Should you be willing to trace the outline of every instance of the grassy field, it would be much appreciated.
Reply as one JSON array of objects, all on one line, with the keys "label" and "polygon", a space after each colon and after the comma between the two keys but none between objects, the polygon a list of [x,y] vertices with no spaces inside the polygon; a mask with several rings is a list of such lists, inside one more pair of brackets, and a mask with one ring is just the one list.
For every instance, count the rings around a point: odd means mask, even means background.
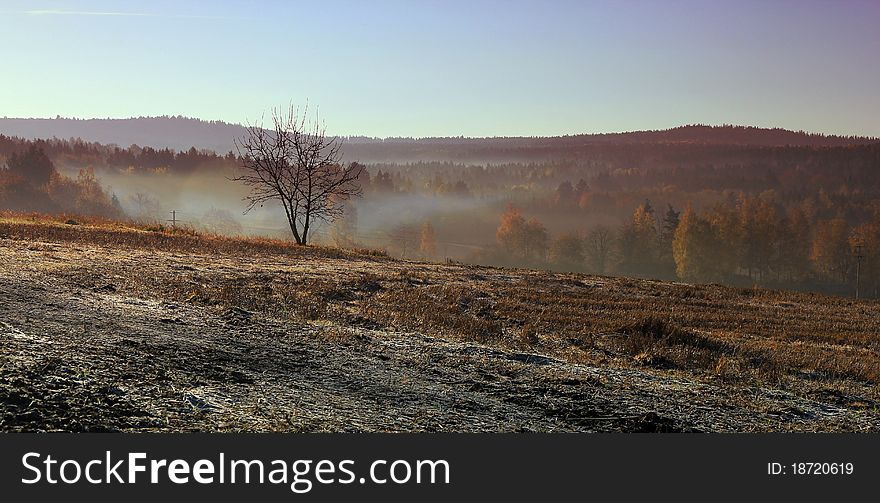
[{"label": "grassy field", "polygon": [[[659,402],[625,406],[629,412],[607,412],[614,417],[636,417],[648,413],[670,418],[680,429],[719,430],[876,430],[880,397],[880,303],[811,294],[497,268],[398,261],[372,251],[293,246],[282,241],[204,236],[192,232],[100,221],[5,214],[0,219],[0,250],[7,282],[42,283],[45,287],[180,305],[210,313],[237,313],[314,327],[317,340],[328,347],[364,351],[363,341],[386,334],[412,334],[445,344],[551,359],[568,369],[588,369],[596,374],[623,375],[672,380],[712,394],[712,418],[723,417],[724,407],[741,408],[743,417],[713,427],[709,419],[693,426],[681,410],[664,409]],[[769,405],[756,397],[775,393],[790,397]],[[474,386],[485,380],[477,373],[457,377]],[[278,429],[262,423],[236,426],[242,429]],[[638,430],[621,423],[614,431]],[[675,386],[664,392],[688,394]],[[810,412],[808,403],[817,404],[819,412]],[[502,425],[475,429],[512,429]],[[402,426],[394,430],[422,429]]]}]

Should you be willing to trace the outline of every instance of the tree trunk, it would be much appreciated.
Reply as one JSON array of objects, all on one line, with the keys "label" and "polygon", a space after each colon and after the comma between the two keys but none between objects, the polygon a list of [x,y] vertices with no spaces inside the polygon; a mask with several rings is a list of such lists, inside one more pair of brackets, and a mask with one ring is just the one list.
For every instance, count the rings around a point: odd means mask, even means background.
[{"label": "tree trunk", "polygon": [[295,239],[295,241],[297,245],[301,245],[305,244],[303,239],[300,235],[296,227],[296,224],[294,220],[290,220],[289,223],[290,228]]},{"label": "tree trunk", "polygon": [[305,219],[302,235],[302,245],[307,245],[307,237],[309,232],[310,222],[309,214],[307,212]]}]

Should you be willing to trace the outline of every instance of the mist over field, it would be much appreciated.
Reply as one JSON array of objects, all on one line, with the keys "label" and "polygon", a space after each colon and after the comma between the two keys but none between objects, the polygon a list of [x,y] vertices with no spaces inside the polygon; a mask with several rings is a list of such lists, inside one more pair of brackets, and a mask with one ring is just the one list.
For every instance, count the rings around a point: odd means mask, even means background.
[{"label": "mist over field", "polygon": [[[880,295],[880,180],[875,173],[880,145],[876,138],[832,136],[738,126],[686,126],[674,130],[543,138],[463,138],[393,139],[339,138],[342,164],[364,167],[356,182],[361,195],[343,198],[338,216],[312,221],[311,242],[325,246],[382,250],[397,258],[523,267],[748,286],[759,285],[846,294],[859,290],[862,296]],[[0,187],[0,205],[9,210],[107,216],[160,227],[177,227],[221,235],[293,239],[289,224],[278,200],[265,200],[245,212],[250,188],[234,179],[242,173],[242,159],[234,152],[132,145],[124,148],[85,140],[27,140],[3,135],[0,154],[10,166]],[[141,119],[153,127],[158,119],[185,138],[188,126],[197,125],[192,138],[225,137],[231,125],[175,118]],[[81,133],[93,131],[96,123],[90,120]]]},{"label": "mist over field", "polygon": [[[163,170],[144,172],[109,166],[95,169],[96,175],[108,192],[117,196],[127,217],[146,222],[169,223],[173,209],[181,225],[232,236],[260,236],[289,239],[290,230],[279,203],[270,203],[246,212],[244,200],[248,189],[230,179],[237,173],[237,168],[226,163],[213,166],[203,166],[184,174]],[[462,259],[470,253],[494,242],[494,230],[506,201],[500,196],[471,197],[451,195],[389,193],[352,200],[340,222],[354,222],[350,238],[352,242],[379,248],[398,248],[399,232],[418,232],[425,221],[435,222],[439,233],[450,236],[451,240],[441,243],[443,251],[448,257]],[[322,222],[316,230],[319,243],[334,245],[330,223]],[[61,165],[58,172],[75,179],[80,168]]]},{"label": "mist over field", "polygon": [[[228,235],[280,236],[289,233],[283,213],[275,206],[260,208],[245,214],[242,200],[248,189],[229,180],[235,173],[234,168],[229,166],[202,167],[187,173],[175,173],[161,170],[147,173],[128,170],[124,167],[105,167],[96,169],[96,174],[108,191],[118,196],[126,217],[146,222],[170,224],[171,211],[175,210],[178,224]],[[75,178],[80,168],[62,166],[59,171]]]}]

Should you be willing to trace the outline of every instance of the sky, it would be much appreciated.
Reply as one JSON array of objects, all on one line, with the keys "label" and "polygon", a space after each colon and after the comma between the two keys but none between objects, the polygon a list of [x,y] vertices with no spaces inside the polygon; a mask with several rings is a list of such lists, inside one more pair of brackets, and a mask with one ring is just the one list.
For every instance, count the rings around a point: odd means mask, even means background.
[{"label": "sky", "polygon": [[574,1],[411,0],[407,1],[157,0],[0,0],[0,117],[123,117],[177,115],[241,123],[257,121],[264,110],[291,102],[315,107],[332,134],[379,136],[540,136],[669,128],[686,124],[738,124],[840,134],[880,135],[880,0]]}]

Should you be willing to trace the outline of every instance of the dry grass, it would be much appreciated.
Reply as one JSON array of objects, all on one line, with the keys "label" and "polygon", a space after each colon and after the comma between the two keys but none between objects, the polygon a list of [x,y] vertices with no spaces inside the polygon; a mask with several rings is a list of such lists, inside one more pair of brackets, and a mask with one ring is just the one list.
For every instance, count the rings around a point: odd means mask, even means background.
[{"label": "dry grass", "polygon": [[478,341],[484,343],[499,342],[503,336],[503,326],[489,315],[490,304],[486,298],[479,293],[462,286],[448,285],[414,284],[406,278],[393,287],[388,287],[380,294],[371,296],[359,305],[359,312],[366,319],[383,326]]},{"label": "dry grass", "polygon": [[310,246],[306,248],[295,246],[289,241],[259,237],[245,238],[202,233],[187,227],[171,227],[158,224],[145,224],[134,222],[118,222],[96,217],[85,217],[74,215],[21,214],[9,212],[0,212],[0,238],[34,241],[84,243],[111,247],[145,249],[191,253],[264,254],[296,256],[318,256],[338,258],[353,256],[362,257],[387,258],[385,251],[363,249],[349,250],[327,247]]},{"label": "dry grass", "polygon": [[135,271],[109,261],[101,268],[60,267],[59,277],[98,289],[108,284],[128,294],[162,299],[242,308],[288,319],[325,322],[339,328],[328,332],[328,341],[349,341],[345,327],[385,328],[543,353],[570,361],[609,366],[652,368],[659,372],[682,372],[736,386],[767,385],[783,387],[807,395],[829,389],[861,390],[877,399],[880,369],[880,302],[802,293],[736,288],[481,267],[400,262],[370,253],[313,247],[293,247],[290,243],[261,239],[237,239],[176,232],[153,232],[128,224],[82,220],[79,225],[64,225],[65,216],[46,220],[32,216],[4,215],[0,219],[0,237],[21,240],[66,243],[130,250],[129,260],[144,269],[148,254],[155,251],[197,254],[196,260],[225,264],[222,272],[190,269]]},{"label": "dry grass", "polygon": [[673,323],[654,317],[648,317],[621,328],[617,331],[625,337],[620,337],[618,346],[626,353],[635,357],[638,362],[653,366],[671,366],[679,368],[690,368],[707,369],[716,367],[720,358],[726,358],[734,353],[734,347],[723,341],[718,341],[685,329]]}]

